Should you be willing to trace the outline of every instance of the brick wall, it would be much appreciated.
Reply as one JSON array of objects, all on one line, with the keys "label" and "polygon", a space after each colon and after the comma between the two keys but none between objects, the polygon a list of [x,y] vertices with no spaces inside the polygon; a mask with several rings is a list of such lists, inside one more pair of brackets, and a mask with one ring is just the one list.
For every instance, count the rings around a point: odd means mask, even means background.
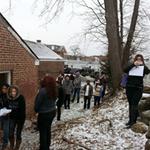
[{"label": "brick wall", "polygon": [[35,58],[28,53],[27,51],[17,40],[8,30],[9,29],[5,28],[3,24],[2,25],[0,20],[0,71],[11,71],[12,84],[17,85],[19,86],[21,94],[22,94],[25,96],[26,100],[27,116],[29,117],[34,113],[33,109],[34,99],[37,92],[38,82],[38,70],[37,66],[34,65]]},{"label": "brick wall", "polygon": [[54,62],[51,61],[47,62],[40,62],[39,71],[39,75],[40,79],[43,78],[44,75],[48,73],[49,74],[53,76],[53,77],[57,77],[60,71],[62,71],[63,73],[64,69],[64,62]]}]

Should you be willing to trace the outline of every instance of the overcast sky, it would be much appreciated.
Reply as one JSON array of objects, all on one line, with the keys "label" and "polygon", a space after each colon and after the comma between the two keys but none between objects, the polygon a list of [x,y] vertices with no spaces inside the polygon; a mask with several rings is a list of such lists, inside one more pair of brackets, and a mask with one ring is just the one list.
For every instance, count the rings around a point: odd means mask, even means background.
[{"label": "overcast sky", "polygon": [[[108,48],[102,44],[97,45],[97,44],[87,40],[86,43],[83,37],[81,37],[81,33],[86,25],[82,18],[78,16],[71,17],[72,13],[71,14],[72,9],[71,5],[67,6],[62,15],[49,24],[45,25],[44,26],[45,22],[44,18],[39,17],[39,15],[42,9],[41,7],[43,0],[39,0],[37,9],[33,5],[35,0],[6,0],[0,0],[0,11],[6,18],[15,29],[21,36],[24,39],[35,41],[39,39],[44,43],[49,44],[54,44],[63,45],[69,50],[71,45],[79,45],[81,49],[81,52],[86,55],[104,54],[107,51],[104,51]],[[150,14],[148,11],[150,7],[150,1],[141,0],[141,8],[146,10],[148,14]],[[150,23],[147,23],[148,29],[147,33],[150,32],[150,28],[149,27]],[[11,1],[11,9],[9,9],[9,3]],[[78,8],[75,8],[76,11],[78,11]],[[148,48],[149,46],[149,41],[148,43]],[[149,19],[148,22],[150,22]]]},{"label": "overcast sky", "polygon": [[22,38],[30,40],[35,41],[38,39],[42,40],[42,43],[63,45],[69,50],[70,46],[75,44],[80,45],[82,53],[86,55],[88,55],[103,54],[104,50],[103,46],[95,46],[95,44],[88,41],[86,42],[81,38],[80,34],[83,30],[84,26],[84,23],[82,19],[76,16],[74,16],[71,20],[70,10],[72,9],[68,7],[60,17],[55,20],[51,23],[47,24],[48,25],[44,26],[45,20],[39,17],[39,12],[41,11],[40,7],[36,8],[33,7],[33,4],[34,0],[12,0],[11,7],[10,11],[9,8],[9,1],[11,0],[0,0],[1,2],[0,7],[0,11],[6,18],[19,34],[20,34]]}]

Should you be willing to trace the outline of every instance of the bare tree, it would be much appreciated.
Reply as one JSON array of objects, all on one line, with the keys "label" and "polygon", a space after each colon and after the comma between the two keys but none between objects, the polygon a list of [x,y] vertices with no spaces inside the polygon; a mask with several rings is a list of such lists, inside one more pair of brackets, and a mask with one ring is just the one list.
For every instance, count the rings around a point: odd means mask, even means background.
[{"label": "bare tree", "polygon": [[[51,21],[56,17],[60,15],[68,4],[74,5],[78,6],[74,8],[78,10],[79,6],[83,8],[84,8],[84,13],[80,14],[81,15],[88,19],[89,25],[86,31],[86,36],[88,35],[92,36],[96,40],[102,42],[103,37],[107,36],[108,42],[108,54],[111,73],[112,77],[112,81],[114,90],[116,90],[119,86],[119,82],[121,77],[122,69],[127,63],[129,59],[130,50],[131,50],[134,37],[135,29],[136,29],[137,19],[139,14],[139,10],[140,0],[135,0],[134,3],[134,7],[131,20],[130,26],[128,31],[124,37],[124,12],[123,14],[124,9],[123,5],[129,1],[127,0],[92,0],[88,1],[84,0],[35,0],[35,4],[37,4],[41,1],[45,3],[43,3],[43,8],[40,14],[41,17],[46,16],[47,18],[47,24]],[[106,29],[106,32],[103,31]],[[127,37],[126,39],[124,38]]]},{"label": "bare tree", "polygon": [[115,90],[117,89],[119,85],[120,79],[122,72],[121,62],[120,51],[121,47],[119,33],[118,16],[117,10],[118,12],[117,5],[117,1],[113,0],[104,0],[105,4],[105,8],[106,24],[106,30],[108,41],[108,55],[110,67],[111,72],[112,80],[113,89]]},{"label": "bare tree", "polygon": [[131,46],[133,39],[134,34],[137,22],[137,19],[139,14],[138,11],[139,13],[140,0],[135,0],[134,8],[132,17],[130,26],[128,35],[127,40],[127,41],[123,50],[123,57],[122,64],[124,68],[126,65],[127,65],[130,53]]}]

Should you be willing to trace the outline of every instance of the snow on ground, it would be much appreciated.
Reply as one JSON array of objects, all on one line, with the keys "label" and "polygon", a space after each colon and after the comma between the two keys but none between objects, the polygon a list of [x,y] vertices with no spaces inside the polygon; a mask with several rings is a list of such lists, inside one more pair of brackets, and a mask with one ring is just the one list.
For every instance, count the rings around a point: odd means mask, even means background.
[{"label": "snow on ground", "polygon": [[[141,134],[135,133],[129,129],[125,129],[125,124],[128,120],[128,106],[127,101],[122,94],[118,93],[118,96],[112,99],[107,100],[102,104],[100,108],[95,110],[91,108],[90,110],[83,110],[83,98],[80,104],[73,103],[70,110],[63,110],[62,115],[62,120],[58,122],[58,121],[54,120],[53,127],[55,130],[55,132],[52,132],[53,139],[51,149],[54,150],[83,150],[85,149],[76,145],[80,144],[84,145],[91,150],[144,150],[144,146],[146,141],[145,135]],[[29,130],[25,130],[23,134],[23,140],[22,149],[25,147],[29,147],[29,150],[36,150],[39,144],[38,137],[38,132],[33,132],[33,128]],[[78,144],[69,144],[62,140],[62,136],[71,141],[74,141]],[[71,125],[67,124],[72,120],[77,119],[77,123]],[[63,129],[61,125],[65,122],[67,128]],[[57,128],[61,128],[58,131]]]}]

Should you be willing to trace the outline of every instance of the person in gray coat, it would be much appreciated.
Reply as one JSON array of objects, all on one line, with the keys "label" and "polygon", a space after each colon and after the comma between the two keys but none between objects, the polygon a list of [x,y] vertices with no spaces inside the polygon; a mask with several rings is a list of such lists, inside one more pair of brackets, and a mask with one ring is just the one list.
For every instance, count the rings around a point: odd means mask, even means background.
[{"label": "person in gray coat", "polygon": [[78,73],[77,71],[76,76],[73,83],[74,87],[74,91],[72,101],[73,103],[77,94],[77,103],[79,103],[80,99],[80,95],[81,83],[81,79],[79,71]]},{"label": "person in gray coat", "polygon": [[73,86],[72,81],[71,81],[69,76],[67,75],[65,78],[65,79],[63,83],[63,87],[65,95],[64,104],[65,109],[70,109],[70,99],[73,88]]}]

